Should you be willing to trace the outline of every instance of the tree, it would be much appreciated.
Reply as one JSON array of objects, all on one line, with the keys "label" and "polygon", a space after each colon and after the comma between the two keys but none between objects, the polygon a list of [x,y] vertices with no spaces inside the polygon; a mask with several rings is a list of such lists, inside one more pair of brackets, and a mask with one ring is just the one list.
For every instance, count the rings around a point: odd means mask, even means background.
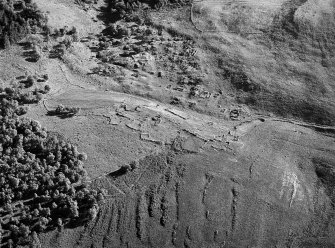
[{"label": "tree", "polygon": [[98,212],[99,209],[97,205],[92,205],[94,206],[89,209],[89,214],[90,220],[94,220],[97,216]]},{"label": "tree", "polygon": [[71,197],[75,197],[76,193],[76,191],[74,187],[72,186],[71,185],[69,192],[69,194]]},{"label": "tree", "polygon": [[39,248],[43,247],[41,245],[41,243],[36,232],[34,231],[33,230],[31,237],[31,241],[29,245],[29,248]]},{"label": "tree", "polygon": [[42,55],[41,49],[39,47],[35,46],[33,50],[34,55],[33,56],[36,62],[41,59]]},{"label": "tree", "polygon": [[78,155],[78,159],[81,161],[86,161],[87,159],[87,154],[85,153],[81,153]]},{"label": "tree", "polygon": [[48,85],[45,85],[44,89],[44,93],[48,93],[51,89],[52,88]]},{"label": "tree", "polygon": [[0,245],[2,243],[2,239],[3,237],[2,233],[3,231],[1,223],[0,224]]},{"label": "tree", "polygon": [[63,222],[61,218],[59,218],[57,219],[57,223],[58,231],[62,232],[60,231],[62,231],[64,227]]},{"label": "tree", "polygon": [[102,193],[98,193],[97,200],[99,202],[103,202],[101,203],[105,202],[105,198],[103,194]]},{"label": "tree", "polygon": [[72,38],[74,42],[78,42],[79,41],[79,37],[78,33],[74,33],[72,36]]},{"label": "tree", "polygon": [[7,202],[4,206],[4,209],[9,212],[10,212],[11,215],[13,212],[13,208],[11,204]]},{"label": "tree", "polygon": [[73,26],[69,32],[69,35],[72,35],[77,33],[77,31],[76,27]]},{"label": "tree", "polygon": [[21,179],[11,176],[9,178],[11,186],[15,188],[17,188],[19,186],[20,180]]},{"label": "tree", "polygon": [[49,222],[49,220],[47,218],[43,217],[42,216],[39,220],[37,227],[38,227],[39,231],[44,231],[46,229]]},{"label": "tree", "polygon": [[40,214],[38,209],[34,209],[33,211],[33,215],[36,217],[39,217],[39,213]]},{"label": "tree", "polygon": [[71,206],[69,206],[71,214],[71,216],[77,218],[75,217],[79,217],[79,209],[78,204],[76,200],[72,200],[72,198],[69,202],[69,205]]},{"label": "tree", "polygon": [[47,217],[51,215],[51,211],[50,208],[44,208],[41,210],[41,214],[45,217]]},{"label": "tree", "polygon": [[64,44],[67,49],[71,47],[72,43],[72,38],[70,37],[66,37],[64,40]]},{"label": "tree", "polygon": [[65,55],[66,49],[66,45],[65,44],[61,44],[61,46],[59,48],[59,56],[61,57]]},{"label": "tree", "polygon": [[14,243],[12,239],[9,239],[7,242],[8,248],[13,248],[14,247]]},{"label": "tree", "polygon": [[29,236],[30,232],[30,231],[29,227],[23,224],[21,224],[19,228],[19,231],[21,235],[25,238],[27,238]]},{"label": "tree", "polygon": [[5,34],[3,40],[3,48],[5,48],[6,49],[10,47],[10,42],[9,38],[7,34]]},{"label": "tree", "polygon": [[11,233],[15,238],[19,233],[19,227],[17,225],[13,224],[11,224],[9,228],[11,232]]}]

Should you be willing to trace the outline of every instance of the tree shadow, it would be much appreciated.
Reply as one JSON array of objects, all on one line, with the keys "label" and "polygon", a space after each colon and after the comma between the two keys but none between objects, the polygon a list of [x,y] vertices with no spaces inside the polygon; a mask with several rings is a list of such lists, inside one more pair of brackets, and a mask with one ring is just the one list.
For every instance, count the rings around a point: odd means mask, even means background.
[{"label": "tree shadow", "polygon": [[33,57],[29,57],[25,59],[27,62],[35,63],[39,60],[37,58]]},{"label": "tree shadow", "polygon": [[122,176],[126,174],[129,170],[130,169],[124,166],[123,166],[117,170],[110,173],[107,175],[114,178]]},{"label": "tree shadow", "polygon": [[126,52],[119,54],[120,57],[130,57],[139,53],[134,52],[124,53]]},{"label": "tree shadow", "polygon": [[76,219],[74,219],[70,221],[64,225],[65,228],[72,229],[76,228],[80,226],[85,226],[83,225],[87,224],[90,219],[87,213],[83,214],[82,214]]},{"label": "tree shadow", "polygon": [[52,110],[47,112],[47,116],[56,116],[62,119],[70,118],[76,115],[77,114],[72,112],[68,111],[70,112],[59,113],[59,112],[55,110]]},{"label": "tree shadow", "polygon": [[111,14],[111,10],[114,6],[115,5],[113,1],[109,0],[105,0],[106,7],[104,6],[100,7],[99,11],[101,12],[97,15],[97,17],[98,19],[104,22],[105,25],[107,25],[111,23],[114,23],[121,19],[121,17],[118,13],[116,14]]},{"label": "tree shadow", "polygon": [[24,88],[29,88],[34,85],[33,84],[31,81],[27,80],[23,80],[19,81],[20,86],[21,85],[24,85]]},{"label": "tree shadow", "polygon": [[49,58],[51,59],[55,59],[60,58],[65,51],[64,50],[64,49],[61,44],[57,44],[56,46],[55,44],[49,54]]},{"label": "tree shadow", "polygon": [[23,47],[24,50],[30,50],[31,48],[31,43],[29,42],[19,42],[18,45],[22,47]]},{"label": "tree shadow", "polygon": [[39,59],[36,53],[32,48],[32,44],[29,42],[21,42],[20,41],[19,46],[23,47],[24,51],[22,55],[24,55],[23,56],[27,62],[34,62],[34,63],[38,61]]}]

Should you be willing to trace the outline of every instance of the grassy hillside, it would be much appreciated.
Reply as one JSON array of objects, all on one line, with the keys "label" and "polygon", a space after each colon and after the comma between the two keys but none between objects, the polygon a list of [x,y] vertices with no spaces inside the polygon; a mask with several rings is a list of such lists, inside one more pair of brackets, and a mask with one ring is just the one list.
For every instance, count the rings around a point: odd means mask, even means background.
[{"label": "grassy hillside", "polygon": [[[262,247],[334,247],[334,162],[335,105],[334,84],[334,7],[332,1],[300,0],[181,1],[120,1],[37,0],[10,6],[9,1],[1,1],[8,10],[1,12],[4,22],[0,27],[20,37],[28,36],[15,45],[16,37],[9,49],[0,50],[1,123],[0,142],[0,194],[2,247],[21,246],[54,248],[63,247]],[[24,15],[26,9],[37,15]],[[47,15],[48,27],[43,26]],[[15,23],[23,23],[22,30]]]}]

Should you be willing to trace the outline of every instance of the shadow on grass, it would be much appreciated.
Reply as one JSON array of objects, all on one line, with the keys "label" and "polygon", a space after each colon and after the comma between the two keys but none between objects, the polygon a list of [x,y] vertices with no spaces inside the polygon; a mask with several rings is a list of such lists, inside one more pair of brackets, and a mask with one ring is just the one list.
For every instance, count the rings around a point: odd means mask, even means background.
[{"label": "shadow on grass", "polygon": [[70,112],[59,113],[59,112],[55,110],[52,110],[47,112],[47,116],[56,116],[62,119],[70,118],[76,115],[76,113]]},{"label": "shadow on grass", "polygon": [[118,177],[125,175],[128,171],[129,170],[125,167],[121,167],[121,168],[108,174],[108,176],[115,178]]},{"label": "shadow on grass", "polygon": [[34,63],[38,61],[39,59],[37,55],[34,51],[33,49],[32,51],[32,47],[31,43],[27,42],[20,42],[22,43],[18,43],[25,51],[23,52],[23,56],[27,62],[31,62]]}]

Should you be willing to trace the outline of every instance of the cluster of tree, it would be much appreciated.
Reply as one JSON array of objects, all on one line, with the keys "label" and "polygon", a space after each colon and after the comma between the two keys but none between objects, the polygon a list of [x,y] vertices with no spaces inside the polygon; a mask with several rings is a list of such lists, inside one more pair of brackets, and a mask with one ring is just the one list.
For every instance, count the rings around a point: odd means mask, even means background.
[{"label": "cluster of tree", "polygon": [[31,62],[37,62],[42,56],[42,46],[43,38],[41,35],[33,34],[29,34],[23,39],[25,40],[20,41],[20,44],[24,45],[26,50],[26,52],[24,52],[24,56],[28,58],[27,60]]},{"label": "cluster of tree", "polygon": [[25,37],[28,33],[36,33],[41,30],[44,30],[46,27],[47,18],[38,10],[37,5],[30,0],[14,1],[16,0],[0,0],[0,31],[1,35],[0,40],[0,47],[5,48]]},{"label": "cluster of tree", "polygon": [[69,28],[68,26],[64,26],[63,28],[58,28],[60,29],[55,28],[52,32],[49,28],[47,34],[52,35],[57,38],[58,37],[65,37],[63,36],[73,37],[71,38],[75,41],[78,41],[78,32],[76,28],[76,27]]},{"label": "cluster of tree", "polygon": [[65,107],[62,105],[58,105],[55,111],[58,114],[66,114],[71,113],[75,114],[79,112],[79,108],[73,107]]},{"label": "cluster of tree", "polygon": [[62,105],[58,105],[56,109],[52,111],[49,111],[48,115],[55,115],[63,117],[71,117],[79,113],[80,109],[81,108],[73,107],[67,107]]},{"label": "cluster of tree", "polygon": [[110,6],[112,15],[116,16],[116,19],[126,17],[128,13],[136,10],[141,9],[144,4],[151,7],[152,8],[159,9],[168,5],[173,6],[179,6],[188,4],[192,1],[188,0],[114,0],[110,1]]},{"label": "cluster of tree", "polygon": [[86,3],[86,5],[97,4],[98,2],[98,0],[75,0],[75,4],[76,3],[79,5],[84,6]]},{"label": "cluster of tree", "polygon": [[64,55],[67,49],[68,49],[72,46],[73,42],[78,42],[79,40],[79,35],[77,29],[74,27],[70,28],[66,26],[65,27],[58,29],[54,29],[52,32],[51,29],[47,35],[47,40],[51,36],[56,39],[60,37],[62,39],[61,40],[58,44],[54,46],[52,51],[50,53],[50,58],[62,58]]},{"label": "cluster of tree", "polygon": [[34,47],[33,45],[31,57],[32,61],[36,62],[39,61],[39,60],[42,56],[42,52],[40,46],[35,45]]},{"label": "cluster of tree", "polygon": [[55,136],[51,136],[39,122],[19,116],[23,113],[17,100],[11,96],[15,93],[7,94],[10,88],[6,88],[1,94],[0,113],[0,230],[0,243],[9,247],[36,241],[36,233],[53,228],[62,229],[65,224],[79,224],[85,221],[96,217],[98,209],[98,203],[104,200],[105,192],[89,189],[87,174],[83,164],[87,158],[86,154],[78,152],[77,147]]},{"label": "cluster of tree", "polygon": [[[26,104],[28,104],[37,103],[43,99],[43,94],[47,94],[50,90],[50,86],[49,85],[45,85],[43,89],[36,88],[33,90],[25,91],[24,92],[20,86],[12,87],[0,88],[0,100],[2,99],[6,101],[15,102],[19,105],[20,105],[18,109],[15,110],[25,108],[21,105]],[[36,80],[32,77],[28,77],[28,79],[22,82],[24,85],[24,87],[28,88],[34,85]]]},{"label": "cluster of tree", "polygon": [[122,38],[123,37],[127,36],[127,37],[131,35],[131,29],[126,27],[127,26],[122,25],[112,24],[107,28],[106,32],[114,37]]}]

